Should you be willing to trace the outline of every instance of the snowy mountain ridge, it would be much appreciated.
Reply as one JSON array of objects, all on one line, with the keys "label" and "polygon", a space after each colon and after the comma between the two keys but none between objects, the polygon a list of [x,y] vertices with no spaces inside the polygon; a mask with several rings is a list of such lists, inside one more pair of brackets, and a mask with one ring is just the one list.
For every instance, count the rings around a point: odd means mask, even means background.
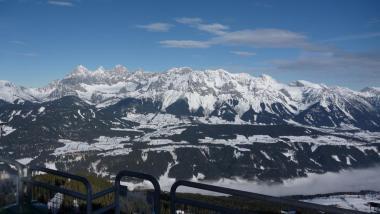
[{"label": "snowy mountain ridge", "polygon": [[[378,115],[380,90],[374,87],[356,91],[341,87],[331,87],[321,84],[317,84],[302,80],[287,84],[280,83],[268,75],[255,77],[245,73],[230,73],[223,69],[199,71],[193,70],[187,67],[173,68],[165,72],[159,73],[139,71],[129,72],[126,67],[119,65],[109,71],[102,67],[90,72],[86,67],[79,65],[69,74],[62,79],[51,83],[47,86],[42,88],[30,88],[20,87],[6,81],[0,81],[0,98],[8,102],[13,102],[18,99],[26,100],[34,102],[44,102],[61,98],[70,95],[76,96],[89,103],[96,105],[101,108],[114,104],[125,98],[148,99],[161,102],[161,111],[165,112],[168,107],[180,100],[186,100],[189,112],[196,112],[202,110],[203,115],[208,116],[214,112],[217,106],[223,111],[226,105],[230,106],[229,110],[241,117],[247,110],[255,113],[264,112],[281,116],[288,115],[298,115],[303,111],[315,105],[319,105],[324,112],[338,111],[338,117],[344,117],[352,121],[356,120],[352,112],[373,112]],[[377,120],[371,122],[377,124]],[[309,120],[314,121],[313,117]]]}]

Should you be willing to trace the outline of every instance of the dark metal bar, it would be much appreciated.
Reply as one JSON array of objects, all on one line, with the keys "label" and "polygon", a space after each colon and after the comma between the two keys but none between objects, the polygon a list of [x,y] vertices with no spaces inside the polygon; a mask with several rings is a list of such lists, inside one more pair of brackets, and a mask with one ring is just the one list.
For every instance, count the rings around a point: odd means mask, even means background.
[{"label": "dark metal bar", "polygon": [[119,214],[120,212],[119,193],[120,195],[120,182],[123,177],[130,177],[137,178],[150,181],[153,185],[154,189],[154,210],[155,214],[160,214],[161,209],[160,196],[161,189],[159,184],[157,180],[151,175],[132,171],[124,170],[125,171],[120,171],[117,175],[115,181],[116,192],[115,199],[115,213]]},{"label": "dark metal bar", "polygon": [[77,192],[73,191],[63,188],[59,187],[49,184],[43,182],[35,181],[31,180],[33,181],[26,181],[29,183],[33,186],[36,186],[51,190],[55,192],[57,192],[80,199],[85,200],[87,199],[87,195]]},{"label": "dark metal bar", "polygon": [[113,193],[117,190],[116,189],[115,187],[110,187],[110,188],[103,190],[92,195],[94,196],[92,196],[93,200],[94,200],[100,197],[104,196],[108,194]]},{"label": "dark metal bar", "polygon": [[[170,205],[171,213],[175,214],[175,202],[179,201],[176,195],[176,191],[179,186],[185,186],[193,188],[215,192],[222,193],[230,195],[243,197],[275,203],[297,208],[302,208],[315,210],[329,213],[344,214],[353,214],[362,213],[362,212],[326,206],[303,202],[287,199],[248,192],[233,189],[222,187],[205,184],[198,183],[187,181],[183,181],[181,180],[176,182],[172,185],[170,193],[171,203]],[[195,203],[196,207],[199,201],[189,199],[182,202],[190,203],[188,202],[191,201]],[[210,205],[212,207],[216,205]]]}]

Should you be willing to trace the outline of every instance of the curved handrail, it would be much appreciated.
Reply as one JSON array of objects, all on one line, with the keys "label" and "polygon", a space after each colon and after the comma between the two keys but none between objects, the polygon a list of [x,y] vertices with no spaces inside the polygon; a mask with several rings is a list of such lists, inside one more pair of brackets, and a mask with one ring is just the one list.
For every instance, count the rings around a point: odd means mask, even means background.
[{"label": "curved handrail", "polygon": [[170,209],[172,214],[175,214],[175,207],[176,201],[186,204],[195,205],[195,206],[199,205],[211,209],[215,208],[215,209],[220,211],[220,207],[210,204],[189,199],[182,199],[176,197],[176,191],[179,186],[184,186],[199,189],[215,192],[248,198],[265,201],[281,204],[287,205],[293,207],[309,209],[321,211],[328,213],[347,214],[352,214],[363,213],[358,211],[344,209],[321,205],[293,200],[270,196],[254,193],[223,187],[193,182],[189,181],[179,180],[174,183],[171,188],[170,193],[170,202],[171,200]]},{"label": "curved handrail", "polygon": [[154,210],[155,214],[160,214],[161,208],[160,199],[160,195],[161,189],[159,184],[155,177],[151,175],[132,171],[124,170],[125,171],[120,171],[117,175],[115,181],[116,192],[115,201],[116,206],[115,211],[116,214],[120,213],[120,205],[119,201],[120,187],[120,182],[123,177],[130,177],[137,178],[150,181],[153,185],[154,189]]},{"label": "curved handrail", "polygon": [[[31,166],[29,172],[29,180],[28,182],[34,185],[41,186],[47,188],[52,189],[55,191],[74,196],[81,199],[86,200],[86,209],[88,214],[92,212],[92,187],[89,181],[84,177],[63,172],[46,168],[44,167],[35,166]],[[52,185],[41,182],[35,181],[32,180],[30,176],[33,171],[38,171],[43,172],[61,177],[72,179],[81,182],[86,188],[86,194],[84,194],[69,190]],[[29,192],[30,194],[30,189]]]}]

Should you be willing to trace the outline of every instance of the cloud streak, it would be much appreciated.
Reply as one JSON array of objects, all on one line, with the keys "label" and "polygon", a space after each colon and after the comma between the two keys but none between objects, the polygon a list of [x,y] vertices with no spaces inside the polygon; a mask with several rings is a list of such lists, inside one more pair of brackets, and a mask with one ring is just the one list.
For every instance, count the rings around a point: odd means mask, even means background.
[{"label": "cloud streak", "polygon": [[236,55],[244,57],[247,57],[256,55],[256,53],[244,51],[230,51],[230,53]]},{"label": "cloud streak", "polygon": [[[270,48],[311,48],[312,45],[306,41],[306,37],[301,34],[285,30],[279,29],[266,29],[246,30],[226,32],[227,31],[222,31],[220,27],[216,27],[216,25],[211,26],[202,26],[208,29],[203,31],[206,31],[218,35],[208,40],[201,41],[199,40],[169,40],[161,41],[160,43],[167,47],[167,43],[174,44],[169,47],[184,48],[205,48],[217,45],[249,46],[251,47]],[[181,45],[183,44],[188,44],[185,46]]]},{"label": "cloud streak", "polygon": [[72,7],[74,6],[73,2],[69,1],[55,0],[49,0],[48,3],[48,4],[57,6],[68,7]]},{"label": "cloud streak", "polygon": [[173,48],[206,48],[210,47],[211,44],[207,42],[191,40],[166,40],[158,42],[164,47]]},{"label": "cloud streak", "polygon": [[380,24],[380,18],[375,18],[371,19],[368,23],[368,27],[369,26]]},{"label": "cloud streak", "polygon": [[368,39],[380,37],[380,32],[371,32],[369,33],[359,34],[355,35],[351,35],[339,37],[328,39],[321,42],[328,42],[345,41],[353,40]]},{"label": "cloud streak", "polygon": [[25,45],[26,43],[22,41],[18,40],[11,40],[13,41],[9,41],[9,43],[19,45]]},{"label": "cloud streak", "polygon": [[213,38],[212,40],[214,44],[223,44],[242,45],[246,45],[256,47],[283,48],[286,47],[302,47],[307,45],[306,37],[301,34],[281,29],[258,29],[254,30],[245,30],[229,32],[219,37]]},{"label": "cloud streak", "polygon": [[137,25],[137,27],[151,32],[168,32],[173,26],[172,24],[157,22],[158,23],[153,23],[145,25]]},{"label": "cloud streak", "polygon": [[319,72],[324,71],[347,72],[356,72],[360,71],[363,75],[365,71],[365,73],[370,74],[378,74],[380,71],[380,53],[351,53],[344,51],[333,51],[331,52],[326,52],[309,56],[302,56],[296,59],[290,60],[276,60],[272,61],[273,65],[279,70],[300,71]]},{"label": "cloud streak", "polygon": [[209,24],[204,22],[201,18],[195,17],[185,17],[181,18],[177,18],[176,22],[196,29],[200,31],[208,33],[212,35],[210,39],[202,41],[200,40],[166,40],[158,42],[165,47],[180,48],[206,48],[217,45],[225,45],[246,46],[266,48],[312,48],[311,44],[307,42],[307,37],[302,34],[282,29],[269,28],[263,29],[247,29],[236,31],[231,31],[229,26],[218,23],[213,23]]},{"label": "cloud streak", "polygon": [[181,24],[184,24],[199,30],[202,31],[213,34],[218,35],[222,35],[226,33],[226,32],[229,28],[229,26],[218,23],[206,24],[202,22],[204,21],[200,18],[196,17],[191,18],[187,17],[182,17],[184,18],[177,18],[176,21]]}]

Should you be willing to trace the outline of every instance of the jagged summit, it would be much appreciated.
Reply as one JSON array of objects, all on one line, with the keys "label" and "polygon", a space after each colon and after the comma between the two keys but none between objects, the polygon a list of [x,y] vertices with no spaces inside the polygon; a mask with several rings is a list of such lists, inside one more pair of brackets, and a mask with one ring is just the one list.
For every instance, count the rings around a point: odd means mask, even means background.
[{"label": "jagged summit", "polygon": [[81,65],[79,65],[74,69],[73,69],[71,73],[70,72],[69,76],[87,75],[89,74],[89,71],[85,66]]}]

